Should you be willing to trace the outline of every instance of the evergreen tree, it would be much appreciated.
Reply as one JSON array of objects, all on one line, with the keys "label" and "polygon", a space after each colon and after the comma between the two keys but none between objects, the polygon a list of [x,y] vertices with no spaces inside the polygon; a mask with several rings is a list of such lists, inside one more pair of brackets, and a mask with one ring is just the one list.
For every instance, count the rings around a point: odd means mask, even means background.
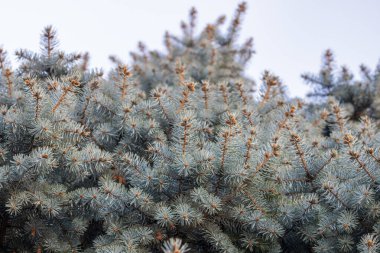
[{"label": "evergreen tree", "polygon": [[[82,57],[58,53],[55,30],[48,26],[42,34],[41,53],[18,53],[22,58],[20,67],[14,71],[10,66],[4,50],[0,50],[1,79],[0,122],[0,249],[7,252],[172,252],[176,253],[191,252],[378,252],[380,245],[380,198],[378,187],[380,180],[380,135],[371,118],[364,115],[359,123],[348,120],[344,107],[335,98],[329,98],[315,110],[302,101],[286,98],[280,78],[269,72],[264,72],[261,82],[260,96],[251,96],[251,84],[240,75],[213,79],[211,72],[200,79],[188,74],[192,60],[184,63],[171,74],[162,72],[167,81],[152,81],[150,88],[142,81],[141,72],[119,62],[106,78],[102,73],[86,69],[88,56]],[[334,86],[322,86],[323,94],[333,90]],[[327,124],[330,134],[322,134]],[[237,16],[243,8],[241,4]]]},{"label": "evergreen tree", "polygon": [[319,74],[306,74],[302,75],[303,79],[308,83],[312,85],[314,89],[308,96],[320,98],[325,98],[329,96],[333,96],[341,103],[348,107],[350,114],[350,118],[357,121],[363,116],[366,115],[378,119],[380,110],[379,104],[380,90],[380,65],[372,72],[364,65],[360,65],[360,71],[362,75],[362,80],[355,80],[353,75],[345,65],[339,71],[337,68],[332,51],[328,50],[324,53],[322,67]]}]

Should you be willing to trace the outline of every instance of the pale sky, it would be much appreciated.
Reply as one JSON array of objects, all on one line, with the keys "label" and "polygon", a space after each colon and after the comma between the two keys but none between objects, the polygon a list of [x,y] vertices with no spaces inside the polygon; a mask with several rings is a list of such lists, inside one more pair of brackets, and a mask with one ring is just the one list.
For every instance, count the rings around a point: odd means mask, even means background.
[{"label": "pale sky", "polygon": [[[178,35],[180,21],[187,18],[189,9],[194,5],[198,10],[198,32],[206,24],[213,21],[222,14],[226,14],[229,19],[233,16],[236,6],[242,1],[232,0],[65,0],[0,0],[0,43],[12,56],[16,49],[25,48],[35,51],[39,51],[39,37],[42,30],[46,25],[53,25],[58,31],[61,49],[67,52],[81,52],[88,51],[90,55],[90,66],[108,70],[111,66],[108,56],[113,54],[128,62],[129,52],[135,50],[139,40],[145,42],[149,49],[163,49],[163,34],[167,30]],[[318,72],[321,62],[321,55],[325,49],[330,48],[334,51],[339,65],[345,64],[357,73],[360,64],[364,63],[373,69],[380,59],[380,0],[247,0],[248,8],[241,34],[241,40],[253,36],[256,52],[246,73],[258,82],[263,71],[267,69],[279,75],[288,88],[289,95],[303,97],[308,89],[299,76],[305,72]]]}]

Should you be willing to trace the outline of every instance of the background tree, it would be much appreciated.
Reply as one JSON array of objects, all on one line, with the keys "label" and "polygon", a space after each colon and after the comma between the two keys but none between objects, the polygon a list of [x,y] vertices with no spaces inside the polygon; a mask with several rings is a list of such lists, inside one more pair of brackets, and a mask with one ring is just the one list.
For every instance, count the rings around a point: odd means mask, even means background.
[{"label": "background tree", "polygon": [[380,80],[380,66],[377,66],[374,71],[370,71],[369,68],[364,65],[359,66],[362,77],[361,81],[354,79],[354,75],[350,72],[348,68],[344,66],[338,69],[331,50],[328,50],[324,53],[322,67],[318,74],[303,74],[302,78],[313,87],[313,91],[308,94],[308,96],[316,98],[325,98],[329,96],[335,97],[338,101],[346,106],[348,106],[349,116],[352,120],[358,121],[362,116],[367,115],[378,119],[379,113],[378,101],[380,96],[379,90]]},{"label": "background tree", "polygon": [[[194,7],[190,10],[188,22],[181,22],[182,36],[176,36],[166,31],[164,39],[166,52],[150,51],[147,48],[141,41],[139,44],[139,51],[131,53],[133,59],[132,66],[136,76],[136,80],[144,90],[149,92],[156,86],[160,84],[172,86],[185,80],[191,80],[197,82],[205,81],[214,82],[224,81],[233,83],[238,80],[242,80],[254,89],[254,82],[248,78],[244,76],[244,70],[253,54],[253,39],[250,38],[240,46],[238,43],[238,37],[242,22],[243,17],[247,7],[245,1],[238,6],[233,18],[228,26],[227,31],[223,31],[222,27],[226,20],[226,16],[222,16],[213,23],[209,24],[198,33],[196,27],[198,13]],[[120,64],[121,62],[117,57],[113,56],[111,58],[115,63]]]}]

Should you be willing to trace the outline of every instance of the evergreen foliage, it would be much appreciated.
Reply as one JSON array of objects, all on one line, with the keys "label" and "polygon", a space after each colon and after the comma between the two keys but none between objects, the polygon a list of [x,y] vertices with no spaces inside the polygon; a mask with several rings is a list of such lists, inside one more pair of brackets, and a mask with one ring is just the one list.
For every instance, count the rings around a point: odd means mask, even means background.
[{"label": "evergreen foliage", "polygon": [[[106,78],[101,72],[86,70],[88,56],[58,52],[55,30],[47,26],[42,35],[40,54],[18,51],[22,63],[16,71],[11,69],[4,50],[0,50],[1,89],[0,112],[0,249],[7,252],[161,252],[170,253],[197,252],[378,252],[380,245],[380,207],[378,186],[380,182],[380,136],[370,117],[363,116],[359,124],[348,120],[346,112],[336,99],[329,98],[323,109],[312,109],[299,100],[288,99],[278,77],[266,71],[262,76],[260,97],[256,99],[251,93],[252,83],[241,77],[241,71],[236,69],[236,57],[227,61],[228,69],[213,67],[213,72],[202,75],[194,74],[199,66],[208,66],[209,62],[180,52],[181,67],[165,56],[158,62],[147,56],[147,65],[158,66],[167,60],[172,72],[156,69],[163,76],[157,79],[151,73],[143,78],[149,67],[142,72],[119,62]],[[238,20],[246,5],[240,5],[234,20]],[[201,50],[199,37],[192,50]],[[328,123],[329,135],[322,131]],[[232,25],[228,33],[236,34]],[[224,47],[224,41],[217,49],[223,51]]]},{"label": "evergreen foliage", "polygon": [[343,66],[339,70],[336,65],[333,54],[331,50],[326,50],[323,57],[323,63],[320,71],[317,75],[313,74],[306,74],[302,75],[305,81],[313,86],[314,90],[307,95],[314,97],[325,98],[329,96],[333,96],[341,103],[346,106],[349,113],[350,118],[357,121],[364,115],[379,119],[380,115],[380,64],[376,68],[374,72],[370,71],[369,68],[364,65],[360,65],[360,71],[362,76],[362,80],[355,80],[353,75],[347,67]]},{"label": "evergreen foliage", "polygon": [[[238,35],[241,28],[242,20],[246,10],[246,3],[241,3],[238,7],[235,14],[228,27],[226,32],[223,31],[223,26],[226,21],[226,16],[219,17],[214,23],[208,24],[198,35],[196,31],[197,15],[197,11],[194,7],[189,14],[189,21],[181,23],[182,36],[176,36],[166,31],[164,39],[166,49],[165,53],[154,50],[149,52],[146,47],[141,41],[138,46],[139,51],[131,53],[133,61],[133,69],[136,74],[136,80],[141,88],[148,92],[155,87],[160,84],[172,86],[185,80],[199,82],[206,80],[213,82],[225,81],[233,83],[244,78],[245,83],[253,88],[253,81],[244,76],[244,70],[254,52],[252,48],[253,46],[253,39],[249,38],[240,46],[238,42]],[[122,62],[113,55],[110,59],[119,64]],[[180,71],[184,75],[177,75]]]}]

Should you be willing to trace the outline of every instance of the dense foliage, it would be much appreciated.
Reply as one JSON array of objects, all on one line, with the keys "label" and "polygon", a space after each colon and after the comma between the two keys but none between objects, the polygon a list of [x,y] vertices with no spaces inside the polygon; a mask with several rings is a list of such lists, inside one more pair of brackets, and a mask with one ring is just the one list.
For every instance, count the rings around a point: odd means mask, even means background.
[{"label": "dense foliage", "polygon": [[191,11],[189,24],[183,25],[185,33],[181,39],[167,35],[179,44],[174,45],[167,39],[168,54],[142,52],[135,59],[131,70],[113,56],[116,67],[105,78],[103,73],[87,69],[89,56],[58,51],[55,31],[49,26],[42,32],[41,52],[37,54],[23,50],[17,51],[20,67],[12,71],[4,50],[0,50],[1,89],[0,108],[0,250],[12,252],[168,252],[378,252],[380,245],[380,197],[378,187],[380,180],[380,135],[370,116],[362,116],[359,122],[351,120],[338,100],[330,97],[319,106],[309,106],[302,101],[286,98],[279,78],[267,71],[263,74],[259,99],[252,95],[252,82],[242,76],[245,64],[252,52],[250,42],[236,51],[236,34],[245,5],[241,4],[225,37],[218,29],[221,21],[209,26],[199,35],[193,35],[195,11]]}]

